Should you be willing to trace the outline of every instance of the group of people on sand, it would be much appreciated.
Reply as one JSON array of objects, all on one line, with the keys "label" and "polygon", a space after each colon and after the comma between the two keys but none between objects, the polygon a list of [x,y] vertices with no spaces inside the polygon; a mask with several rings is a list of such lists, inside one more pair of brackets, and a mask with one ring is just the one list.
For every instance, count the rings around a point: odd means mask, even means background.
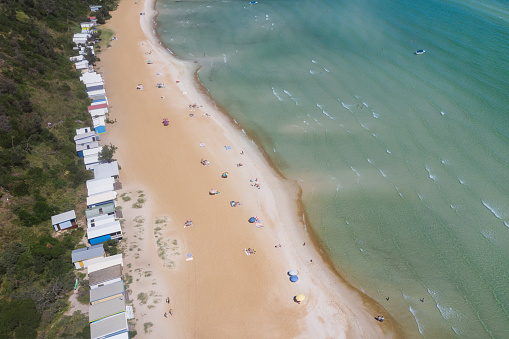
[{"label": "group of people on sand", "polygon": [[248,248],[243,251],[245,251],[247,255],[256,254],[256,250],[254,249]]},{"label": "group of people on sand", "polygon": [[211,163],[209,161],[205,159],[201,159],[200,163],[205,166],[207,166]]},{"label": "group of people on sand", "polygon": [[189,219],[185,221],[185,226],[183,227],[188,227],[193,226],[193,224],[192,220]]},{"label": "group of people on sand", "polygon": [[250,185],[253,186],[259,189],[260,189],[260,186],[258,182],[258,181],[257,177],[254,181],[252,180],[249,181],[253,184]]},{"label": "group of people on sand", "polygon": [[[169,312],[170,316],[174,315],[173,314],[173,310],[171,308],[167,314],[165,311],[164,316],[166,319],[168,315]],[[166,303],[169,304],[170,304],[170,299],[168,296],[166,299]]]},{"label": "group of people on sand", "polygon": [[374,318],[376,319],[376,320],[380,322],[383,322],[384,320],[384,316],[378,316]]}]

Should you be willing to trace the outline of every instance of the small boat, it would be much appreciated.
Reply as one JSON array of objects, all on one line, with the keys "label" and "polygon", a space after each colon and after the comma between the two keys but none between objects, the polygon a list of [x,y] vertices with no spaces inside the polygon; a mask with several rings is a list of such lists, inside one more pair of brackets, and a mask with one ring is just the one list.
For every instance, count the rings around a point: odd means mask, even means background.
[{"label": "small boat", "polygon": [[414,54],[419,55],[426,53],[425,52],[425,50],[418,50],[414,52]]}]

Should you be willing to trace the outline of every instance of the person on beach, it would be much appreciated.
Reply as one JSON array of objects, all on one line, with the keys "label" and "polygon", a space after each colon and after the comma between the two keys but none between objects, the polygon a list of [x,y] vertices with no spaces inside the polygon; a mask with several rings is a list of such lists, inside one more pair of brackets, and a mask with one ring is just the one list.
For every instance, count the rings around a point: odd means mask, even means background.
[{"label": "person on beach", "polygon": [[170,304],[168,303],[170,303],[170,299],[168,296],[166,299],[166,303]]},{"label": "person on beach", "polygon": [[165,311],[164,316],[166,319],[167,317],[167,313]]},{"label": "person on beach", "polygon": [[173,313],[172,309],[169,310],[169,311],[169,312],[172,317]]}]

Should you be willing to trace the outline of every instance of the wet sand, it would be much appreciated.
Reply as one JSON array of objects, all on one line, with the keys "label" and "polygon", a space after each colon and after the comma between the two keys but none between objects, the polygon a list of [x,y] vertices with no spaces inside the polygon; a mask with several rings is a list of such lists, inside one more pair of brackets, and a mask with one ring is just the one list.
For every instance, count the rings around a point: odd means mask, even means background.
[{"label": "wet sand", "polygon": [[[215,338],[232,338],[247,335],[265,338],[312,338],[393,337],[398,330],[387,317],[383,324],[372,319],[383,310],[338,278],[324,259],[307,232],[299,205],[299,188],[296,183],[285,180],[270,165],[262,152],[204,93],[195,76],[199,63],[176,59],[161,45],[153,31],[154,1],[122,1],[105,27],[112,30],[118,39],[110,42],[111,46],[100,54],[99,71],[104,75],[111,119],[118,121],[107,126],[107,133],[101,135],[102,145],[112,143],[118,147],[116,156],[121,167],[120,178],[123,185],[119,200],[124,216],[124,271],[133,277],[129,287],[134,305],[137,331],[140,337]],[[291,284],[287,272],[292,269],[299,271],[299,281]],[[247,222],[251,216],[258,216],[264,227]],[[292,298],[300,293],[307,299],[299,305]],[[138,199],[145,200],[138,209],[131,205]],[[256,249],[256,254],[246,255],[245,248]],[[242,202],[242,206],[230,207],[230,201]],[[187,219],[192,219],[193,227],[183,227]],[[168,127],[162,124],[164,117],[170,121]],[[208,166],[201,165],[202,158],[210,162]],[[209,195],[211,189],[217,190],[221,194]],[[220,177],[223,172],[228,172],[228,178]],[[143,90],[136,90],[138,84],[143,84]],[[189,252],[194,260],[185,260]]]}]

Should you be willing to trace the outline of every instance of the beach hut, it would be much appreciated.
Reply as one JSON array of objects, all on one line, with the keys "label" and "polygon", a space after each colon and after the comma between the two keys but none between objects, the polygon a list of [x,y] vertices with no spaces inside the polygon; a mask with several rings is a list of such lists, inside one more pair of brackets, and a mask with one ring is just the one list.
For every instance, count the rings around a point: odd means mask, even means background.
[{"label": "beach hut", "polygon": [[86,45],[88,40],[89,39],[91,35],[87,33],[77,33],[73,36],[72,40],[77,46],[80,45]]},{"label": "beach hut", "polygon": [[89,307],[89,322],[92,323],[111,316],[122,313],[125,313],[125,301],[123,297],[118,297],[120,298],[116,298],[100,303],[94,304]]},{"label": "beach hut", "polygon": [[92,101],[91,106],[95,106],[103,104],[109,105],[108,104],[107,98],[103,98],[105,99],[100,99]]},{"label": "beach hut", "polygon": [[55,230],[56,231],[60,231],[64,229],[73,229],[78,227],[78,225],[76,219],[75,211],[74,210],[70,210],[70,211],[65,212],[51,217],[52,224]]},{"label": "beach hut", "polygon": [[72,61],[75,62],[84,60],[84,56],[83,55],[79,55],[77,56],[73,56],[69,58],[71,62]]},{"label": "beach hut", "polygon": [[113,221],[113,222],[106,224],[89,228],[87,228],[87,236],[90,244],[96,244],[104,242],[108,240],[121,240],[123,237],[121,226],[119,221]]},{"label": "beach hut", "polygon": [[81,60],[83,61],[76,62],[75,65],[76,70],[81,70],[90,68],[89,67],[89,62],[86,60]]},{"label": "beach hut", "polygon": [[84,157],[91,156],[91,155],[95,155],[99,154],[102,150],[102,146],[97,147],[93,148],[92,148],[84,150],[83,149],[83,153]]},{"label": "beach hut", "polygon": [[115,204],[113,202],[101,205],[85,210],[86,217],[88,221],[88,219],[103,215],[115,215]]},{"label": "beach hut", "polygon": [[103,163],[96,165],[93,167],[94,175],[95,179],[98,179],[110,177],[117,179],[119,178],[119,172],[118,163],[117,161],[113,161],[108,163]]},{"label": "beach hut", "polygon": [[88,106],[88,109],[89,113],[92,117],[98,115],[103,115],[109,112],[108,108],[108,104],[106,102],[102,102],[97,104]]},{"label": "beach hut", "polygon": [[82,158],[84,157],[83,152],[83,150],[91,149],[92,148],[96,148],[100,146],[98,142],[94,141],[95,142],[92,142],[84,144],[80,144],[76,145],[76,150],[78,157]]},{"label": "beach hut", "polygon": [[99,84],[95,85],[87,86],[86,89],[87,92],[92,92],[98,90],[104,89],[104,86],[102,84]]},{"label": "beach hut", "polygon": [[128,327],[125,313],[121,313],[96,321],[90,324],[90,329],[91,339],[129,339]]},{"label": "beach hut", "polygon": [[94,126],[95,129],[98,134],[102,134],[106,132],[106,119],[105,115],[101,115],[103,116],[96,116],[92,118],[92,119]]},{"label": "beach hut", "polygon": [[88,272],[89,274],[106,268],[118,265],[121,265],[123,268],[123,261],[122,254],[119,254],[115,255],[106,257],[93,259],[89,262],[88,267]]},{"label": "beach hut", "polygon": [[88,266],[92,259],[101,258],[105,257],[105,252],[102,244],[96,244],[98,245],[93,245],[89,247],[82,248],[72,251],[72,262],[75,266],[76,270]]},{"label": "beach hut", "polygon": [[87,207],[90,208],[107,204],[112,203],[113,203],[116,198],[117,194],[117,192],[113,191],[108,191],[110,192],[106,192],[87,197]]},{"label": "beach hut", "polygon": [[81,24],[80,22],[81,32],[82,33],[91,33],[96,31],[96,29],[94,23],[90,22],[82,22]]},{"label": "beach hut", "polygon": [[88,192],[88,196],[93,196],[93,195],[102,193],[115,190],[114,189],[114,182],[115,182],[114,178],[110,177],[107,178],[87,180],[86,184]]},{"label": "beach hut", "polygon": [[104,215],[99,215],[89,219],[87,219],[87,226],[88,228],[92,227],[99,226],[106,224],[108,224],[116,220],[116,216],[114,215],[102,214]]},{"label": "beach hut", "polygon": [[84,144],[96,141],[99,141],[99,137],[97,133],[95,131],[91,131],[89,132],[81,133],[76,135],[74,138],[74,140],[77,145],[80,144]]},{"label": "beach hut", "polygon": [[91,289],[93,289],[111,284],[122,280],[122,265],[119,264],[112,266],[92,272],[89,272],[89,285]]},{"label": "beach hut", "polygon": [[83,76],[80,76],[80,82],[81,80],[84,84],[98,82],[104,82],[104,80],[101,75],[97,73],[94,71],[90,72],[86,72],[81,75]]},{"label": "beach hut", "polygon": [[90,11],[93,12],[99,11],[102,7],[102,5],[89,5]]},{"label": "beach hut", "polygon": [[102,161],[100,160],[99,159],[99,155],[97,154],[93,154],[88,156],[84,155],[83,160],[84,158],[84,163],[87,170],[89,170]]},{"label": "beach hut", "polygon": [[93,46],[81,46],[78,53],[81,55],[85,55],[89,53],[90,53],[95,56],[95,51]]},{"label": "beach hut", "polygon": [[119,298],[124,296],[124,286],[123,281],[121,281],[93,289],[90,290],[90,304],[92,305],[107,301],[115,298]]},{"label": "beach hut", "polygon": [[76,129],[76,135],[77,135],[93,132],[93,129],[90,127],[86,127],[82,128]]},{"label": "beach hut", "polygon": [[87,93],[90,99],[94,100],[101,99],[105,99],[106,97],[106,93],[104,89],[98,89],[100,90],[96,90],[88,92]]}]

